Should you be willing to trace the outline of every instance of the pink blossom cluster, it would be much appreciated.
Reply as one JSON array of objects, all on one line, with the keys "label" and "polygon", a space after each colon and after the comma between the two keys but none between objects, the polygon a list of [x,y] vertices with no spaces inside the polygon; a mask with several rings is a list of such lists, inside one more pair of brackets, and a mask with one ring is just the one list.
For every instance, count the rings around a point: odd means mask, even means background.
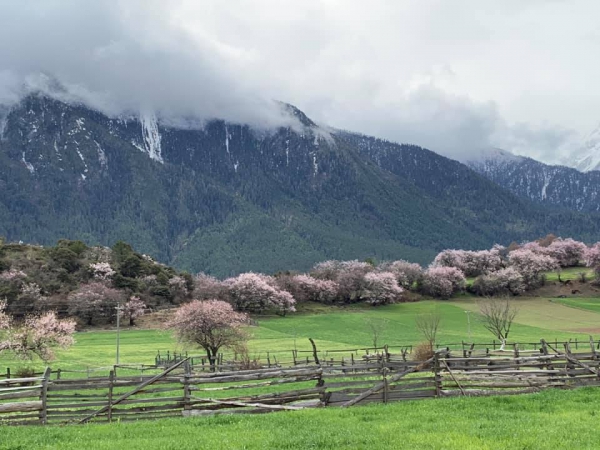
[{"label": "pink blossom cluster", "polygon": [[0,281],[8,281],[19,280],[27,277],[27,274],[20,270],[14,270],[10,270],[5,272],[0,273]]},{"label": "pink blossom cluster", "polygon": [[399,284],[405,288],[410,288],[422,278],[423,274],[423,269],[418,263],[412,263],[402,260],[398,260],[389,263],[385,263],[378,266],[377,270],[393,273]]},{"label": "pink blossom cluster", "polygon": [[584,255],[588,247],[582,242],[577,241],[570,238],[565,239],[557,238],[552,240],[549,244],[545,246],[536,241],[524,243],[520,248],[522,250],[528,250],[537,254],[549,256],[555,259],[560,267],[568,267],[577,266],[584,259]]},{"label": "pink blossom cluster", "polygon": [[7,306],[5,301],[0,301],[0,331],[6,330],[9,328],[11,324],[11,320],[10,316],[6,313],[6,306]]},{"label": "pink blossom cluster", "polygon": [[361,298],[372,305],[380,305],[393,303],[399,300],[404,290],[403,288],[398,285],[395,274],[388,272],[369,272],[364,277],[364,287],[361,293]]},{"label": "pink blossom cluster", "polygon": [[424,294],[442,298],[448,298],[455,293],[465,289],[466,281],[464,274],[458,269],[454,267],[436,267],[434,266],[427,269],[424,274],[421,284],[421,290]]},{"label": "pink blossom cluster", "polygon": [[41,301],[44,297],[41,290],[40,286],[36,283],[24,283],[21,287],[20,293],[22,297],[26,297],[32,301]]},{"label": "pink blossom cluster", "polygon": [[116,315],[115,307],[120,303],[123,297],[122,291],[112,288],[101,282],[91,282],[70,293],[67,299],[69,307],[69,314],[80,318],[85,321],[90,326],[95,319],[110,320]]},{"label": "pink blossom cluster", "polygon": [[224,297],[225,287],[223,283],[216,278],[204,273],[198,273],[194,278],[194,290],[193,294],[196,299],[216,299]]},{"label": "pink blossom cluster", "polygon": [[336,282],[339,286],[338,291],[339,300],[347,303],[360,301],[360,294],[364,286],[364,278],[367,273],[372,272],[375,268],[371,264],[354,260],[348,261],[325,261],[314,266],[311,275],[320,279],[325,279]]},{"label": "pink blossom cluster", "polygon": [[229,298],[237,310],[258,313],[269,311],[275,311],[281,314],[295,311],[295,300],[289,292],[282,290],[278,288],[274,278],[264,275],[250,272],[241,274],[236,277],[227,279],[223,282],[226,287]]},{"label": "pink blossom cluster", "polygon": [[554,270],[559,266],[556,259],[548,255],[542,253],[538,253],[528,248],[523,247],[513,251],[509,255],[509,262],[510,266],[517,270],[522,276],[526,285],[529,287],[539,284],[540,276],[543,272]]},{"label": "pink blossom cluster", "polygon": [[7,350],[25,358],[30,358],[36,355],[46,362],[54,357],[53,348],[58,347],[66,348],[72,345],[74,341],[73,336],[75,329],[75,321],[70,319],[64,320],[59,320],[54,312],[48,312],[40,316],[30,316],[19,326],[14,325],[9,315],[5,313],[6,302],[0,302],[0,348],[0,353]]},{"label": "pink blossom cluster", "polygon": [[298,275],[278,277],[277,282],[281,289],[290,292],[296,301],[311,301],[325,303],[333,303],[338,293],[339,286],[336,282],[329,280],[315,278],[309,275],[303,274]]},{"label": "pink blossom cluster", "polygon": [[247,321],[247,315],[235,311],[229,303],[218,300],[208,300],[204,301],[194,300],[179,307],[167,326],[172,328],[180,341],[192,343],[199,345],[205,349],[209,358],[212,362],[218,351],[222,347],[232,347],[238,344],[245,337],[241,328]]},{"label": "pink blossom cluster", "polygon": [[182,277],[177,275],[169,279],[168,284],[169,284],[169,288],[171,292],[175,298],[177,302],[181,302],[184,298],[188,296],[189,292],[187,286],[186,280]]},{"label": "pink blossom cluster", "polygon": [[135,319],[145,314],[147,307],[145,303],[137,296],[131,296],[129,300],[123,305],[123,313],[124,317],[129,319],[130,325],[134,325]]},{"label": "pink blossom cluster", "polygon": [[54,358],[53,347],[68,348],[74,343],[73,333],[75,333],[76,325],[75,321],[71,319],[59,320],[54,312],[48,312],[42,315],[30,317],[26,319],[23,330],[21,331],[22,335],[27,335],[27,344],[20,347],[22,348],[12,349],[19,353],[25,353],[32,352],[45,361],[52,359]]},{"label": "pink blossom cluster", "polygon": [[89,264],[89,269],[92,275],[95,279],[105,281],[110,279],[116,273],[108,262],[100,262],[96,263]]},{"label": "pink blossom cluster", "polygon": [[584,258],[585,263],[587,267],[591,267],[595,269],[600,268],[600,241],[594,245],[588,248],[585,253]]},{"label": "pink blossom cluster", "polygon": [[519,295],[525,292],[526,286],[523,277],[520,272],[513,267],[508,267],[495,272],[493,272],[477,277],[472,286],[476,294],[483,296],[508,295]]},{"label": "pink blossom cluster", "polygon": [[467,276],[476,276],[498,270],[503,267],[503,262],[501,254],[503,247],[496,246],[490,250],[473,251],[461,250],[445,250],[438,254],[433,262],[433,266],[438,267],[453,267],[459,269]]}]

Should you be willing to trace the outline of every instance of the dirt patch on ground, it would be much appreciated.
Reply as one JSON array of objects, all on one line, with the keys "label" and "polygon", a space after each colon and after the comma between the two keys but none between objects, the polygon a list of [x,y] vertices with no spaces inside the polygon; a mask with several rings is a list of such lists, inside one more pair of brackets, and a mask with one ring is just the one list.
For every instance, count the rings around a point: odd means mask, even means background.
[{"label": "dirt patch on ground", "polygon": [[573,331],[584,334],[596,335],[600,334],[600,328],[596,327],[597,328],[581,328],[573,330]]},{"label": "dirt patch on ground", "polygon": [[583,283],[576,280],[572,280],[567,284],[563,284],[557,281],[553,281],[547,282],[545,286],[527,293],[527,296],[535,297],[538,296],[540,297],[555,298],[563,296],[568,298],[587,297],[600,297],[600,288],[589,282]]},{"label": "dirt patch on ground", "polygon": [[138,328],[149,329],[157,329],[164,328],[165,324],[170,320],[175,310],[176,309],[170,309],[168,310],[163,310],[150,313],[146,314],[140,318],[136,319],[136,325]]}]

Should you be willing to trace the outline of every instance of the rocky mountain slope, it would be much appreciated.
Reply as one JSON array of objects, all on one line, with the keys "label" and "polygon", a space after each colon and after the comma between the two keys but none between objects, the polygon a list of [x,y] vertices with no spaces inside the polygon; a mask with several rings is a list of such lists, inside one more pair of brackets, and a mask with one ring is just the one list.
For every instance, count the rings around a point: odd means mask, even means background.
[{"label": "rocky mountain slope", "polygon": [[182,269],[226,275],[249,270],[271,272],[292,267],[304,269],[314,262],[330,258],[404,258],[427,263],[436,251],[448,247],[487,247],[494,243],[531,238],[551,232],[591,241],[600,237],[598,216],[561,210],[552,212],[512,194],[463,165],[416,146],[400,145],[356,134],[326,129],[315,124],[298,109],[287,107],[300,124],[296,127],[264,131],[216,120],[205,124],[202,129],[184,129],[165,126],[150,113],[134,117],[110,118],[81,105],[71,105],[34,94],[1,115],[0,148],[0,233],[9,239],[48,244],[64,237],[109,245],[119,240],[127,240],[142,251]]}]

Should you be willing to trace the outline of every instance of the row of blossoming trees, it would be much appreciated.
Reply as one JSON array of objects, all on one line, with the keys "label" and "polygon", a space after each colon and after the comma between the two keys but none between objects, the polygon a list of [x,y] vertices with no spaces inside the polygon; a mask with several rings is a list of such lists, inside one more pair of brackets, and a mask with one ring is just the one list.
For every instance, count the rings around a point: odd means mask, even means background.
[{"label": "row of blossoming trees", "polygon": [[465,289],[467,277],[474,278],[471,289],[475,293],[483,296],[506,295],[519,295],[544,283],[544,274],[549,271],[559,271],[563,268],[587,265],[600,273],[600,242],[590,247],[576,240],[548,237],[542,240],[519,245],[513,244],[508,248],[497,245],[491,249],[482,251],[448,250],[439,253],[430,267],[424,269],[417,264],[404,261],[385,262],[378,265],[357,261],[328,261],[316,264],[308,274],[281,273],[274,276],[253,273],[246,273],[222,281],[204,274],[197,275],[194,280],[194,296],[198,299],[220,299],[228,302],[238,311],[256,313],[274,312],[284,314],[295,310],[296,302],[311,301],[332,304],[345,304],[363,302],[373,305],[382,305],[405,300],[407,291],[415,291],[428,296],[447,298]]},{"label": "row of blossoming trees", "polygon": [[[466,277],[475,278],[470,289],[481,296],[518,295],[542,285],[545,272],[562,268],[584,265],[591,267],[600,275],[600,243],[588,247],[582,242],[550,236],[538,241],[504,247],[496,245],[492,249],[479,251],[446,250],[437,255],[430,267],[423,269],[420,265],[400,260],[378,264],[356,261],[327,261],[316,264],[308,273],[285,272],[273,276],[249,272],[222,281],[203,273],[190,277],[168,273],[154,262],[148,266],[159,274],[149,273],[131,253],[125,258],[104,258],[79,269],[88,274],[87,281],[62,297],[63,316],[77,317],[81,324],[93,325],[98,322],[113,320],[116,305],[131,324],[146,311],[148,299],[165,298],[172,304],[184,303],[177,323],[184,324],[192,316],[190,303],[198,309],[203,300],[213,300],[201,308],[210,310],[203,313],[218,322],[231,311],[256,314],[273,313],[284,315],[296,310],[296,303],[309,301],[330,304],[347,304],[361,302],[373,305],[381,305],[407,300],[409,291],[439,298],[448,298],[466,288]],[[20,292],[14,304],[33,305],[32,315],[21,321],[14,321],[5,313],[6,303],[0,305],[0,351],[8,349],[45,355],[52,345],[67,345],[75,323],[58,321],[44,292],[29,275],[18,269],[9,268],[0,272],[0,283],[17,286]],[[177,327],[184,335],[192,332],[183,325]],[[238,328],[243,319],[232,315]],[[49,330],[43,340],[39,330]]]}]

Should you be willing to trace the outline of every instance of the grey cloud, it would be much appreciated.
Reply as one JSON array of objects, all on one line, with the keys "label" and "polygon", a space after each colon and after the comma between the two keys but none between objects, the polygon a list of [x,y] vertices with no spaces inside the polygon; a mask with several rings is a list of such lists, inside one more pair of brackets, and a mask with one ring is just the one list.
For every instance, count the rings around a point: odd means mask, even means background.
[{"label": "grey cloud", "polygon": [[[238,79],[236,72],[243,73],[243,57],[227,53],[209,41],[199,41],[168,21],[168,12],[156,0],[117,2],[101,0],[85,3],[66,0],[25,1],[21,3],[4,5],[0,23],[0,100],[9,101],[30,90],[42,90],[65,100],[79,100],[110,115],[136,113],[142,110],[155,110],[159,116],[172,121],[193,118],[199,121],[216,117],[261,126],[287,124],[290,120],[282,116],[280,106]],[[53,87],[54,78],[59,81],[61,88]]]},{"label": "grey cloud", "polygon": [[[0,0],[0,103],[12,103],[26,89],[40,88],[66,100],[80,100],[111,115],[154,109],[162,119],[181,125],[216,117],[263,127],[289,124],[289,118],[282,114],[277,100],[295,104],[316,121],[341,128],[372,134],[396,141],[415,143],[458,159],[467,159],[492,145],[552,161],[565,154],[588,128],[597,122],[600,100],[585,94],[600,76],[600,66],[590,56],[599,44],[594,13],[600,9],[594,1],[485,2],[471,0],[450,4],[445,1],[404,2],[333,0],[278,1],[262,0],[179,0],[166,2],[154,0],[22,0],[15,2]],[[41,72],[57,78],[66,90],[59,89]]]}]

